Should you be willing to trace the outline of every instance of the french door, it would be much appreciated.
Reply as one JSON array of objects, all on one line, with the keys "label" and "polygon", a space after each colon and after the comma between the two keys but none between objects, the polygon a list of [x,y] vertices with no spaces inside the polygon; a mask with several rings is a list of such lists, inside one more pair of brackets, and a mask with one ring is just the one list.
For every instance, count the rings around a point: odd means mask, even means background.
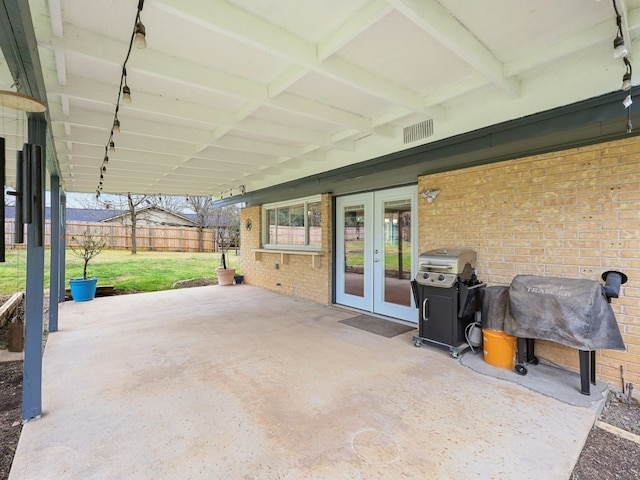
[{"label": "french door", "polygon": [[336,303],[379,314],[414,322],[417,318],[410,283],[413,277],[417,255],[417,222],[416,218],[417,186],[413,186],[341,197],[336,199]]}]

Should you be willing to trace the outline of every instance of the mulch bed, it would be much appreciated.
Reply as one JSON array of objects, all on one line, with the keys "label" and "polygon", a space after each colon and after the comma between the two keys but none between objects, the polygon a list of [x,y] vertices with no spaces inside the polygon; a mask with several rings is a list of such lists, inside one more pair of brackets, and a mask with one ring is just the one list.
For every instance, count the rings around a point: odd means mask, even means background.
[{"label": "mulch bed", "polygon": [[[22,414],[22,396],[23,364],[22,360],[17,362],[0,363],[0,480],[6,480],[8,476],[22,428],[21,418]],[[9,321],[0,327],[0,350],[8,350],[8,333]],[[24,300],[18,307],[14,316],[21,321],[24,317]],[[0,295],[0,305],[9,300],[10,295]]]},{"label": "mulch bed", "polygon": [[[584,447],[569,480],[623,480],[640,478],[640,445],[634,442],[594,426],[591,430]],[[623,397],[611,392],[600,418],[601,421],[637,435],[640,429],[640,403],[633,398],[630,403]]]},{"label": "mulch bed", "polygon": [[4,480],[8,478],[11,465],[22,429],[21,417],[22,403],[22,381],[23,361],[0,364],[0,479]]}]

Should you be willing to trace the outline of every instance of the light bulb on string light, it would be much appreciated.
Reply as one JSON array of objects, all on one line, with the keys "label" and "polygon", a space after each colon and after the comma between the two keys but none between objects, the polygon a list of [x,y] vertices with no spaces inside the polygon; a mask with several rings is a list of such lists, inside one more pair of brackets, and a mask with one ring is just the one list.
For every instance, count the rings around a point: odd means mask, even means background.
[{"label": "light bulb on string light", "polygon": [[122,87],[122,99],[123,103],[127,104],[131,104],[132,103],[130,87],[126,84]]},{"label": "light bulb on string light", "polygon": [[614,54],[614,58],[622,58],[628,56],[628,50],[625,44],[624,38],[622,30],[622,18],[618,10],[617,5],[615,0],[613,0],[613,5],[616,16],[616,21],[617,31],[616,36],[613,42]]},{"label": "light bulb on string light", "polygon": [[122,102],[126,104],[130,104],[131,102],[131,92],[130,88],[127,83],[127,72],[126,67],[123,67],[121,81],[121,86],[123,83],[121,94],[122,92]]},{"label": "light bulb on string light", "polygon": [[136,24],[134,38],[134,43],[138,49],[143,49],[147,47],[146,38],[146,30],[142,22],[138,20]]},{"label": "light bulb on string light", "polygon": [[109,144],[109,152],[115,152],[115,144],[113,140],[111,140]]},{"label": "light bulb on string light", "polygon": [[626,72],[623,76],[623,80],[621,88],[623,91],[627,91],[631,89],[632,83],[631,85],[632,73],[632,67],[630,62],[628,58],[624,56],[623,60],[626,68]]},{"label": "light bulb on string light", "polygon": [[624,40],[622,36],[617,36],[614,41],[614,58],[622,58],[627,56],[628,54],[628,50],[624,42]]},{"label": "light bulb on string light", "polygon": [[117,115],[113,123],[113,132],[116,133],[120,133],[120,123],[117,117]]}]

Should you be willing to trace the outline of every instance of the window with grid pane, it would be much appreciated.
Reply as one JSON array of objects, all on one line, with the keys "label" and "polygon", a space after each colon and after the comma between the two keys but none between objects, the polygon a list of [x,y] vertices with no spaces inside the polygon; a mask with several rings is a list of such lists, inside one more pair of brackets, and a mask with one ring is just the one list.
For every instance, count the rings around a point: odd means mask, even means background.
[{"label": "window with grid pane", "polygon": [[266,205],[263,208],[265,219],[265,230],[263,234],[263,242],[265,247],[282,248],[320,249],[322,240],[322,221],[320,197],[312,197],[282,203]]}]

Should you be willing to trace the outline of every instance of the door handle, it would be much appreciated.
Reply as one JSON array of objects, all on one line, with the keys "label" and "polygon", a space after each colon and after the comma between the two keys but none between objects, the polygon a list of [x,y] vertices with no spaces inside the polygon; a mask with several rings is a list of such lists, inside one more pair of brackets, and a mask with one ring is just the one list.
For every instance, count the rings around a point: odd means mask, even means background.
[{"label": "door handle", "polygon": [[423,301],[422,310],[422,316],[425,322],[429,320],[428,311],[428,303],[429,299],[427,298]]}]

